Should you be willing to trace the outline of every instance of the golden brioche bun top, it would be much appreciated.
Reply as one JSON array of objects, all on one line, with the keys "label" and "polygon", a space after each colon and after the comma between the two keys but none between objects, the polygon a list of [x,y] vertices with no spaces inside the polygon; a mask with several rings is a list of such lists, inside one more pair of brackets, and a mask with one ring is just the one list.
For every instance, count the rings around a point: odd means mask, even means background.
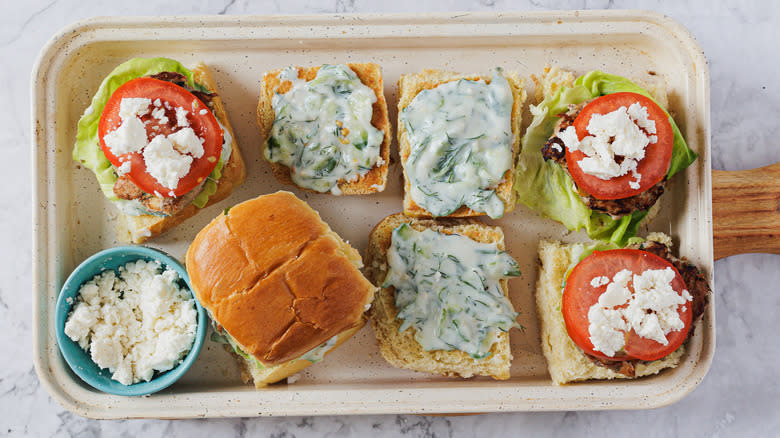
[{"label": "golden brioche bun top", "polygon": [[282,191],[243,202],[225,211],[199,232],[187,251],[185,258],[187,271],[196,297],[220,326],[239,344],[243,351],[254,356],[262,363],[272,365],[283,363],[296,358],[345,330],[363,324],[365,307],[372,301],[375,288],[358,270],[362,265],[360,256],[321,220],[317,212],[291,193]]}]

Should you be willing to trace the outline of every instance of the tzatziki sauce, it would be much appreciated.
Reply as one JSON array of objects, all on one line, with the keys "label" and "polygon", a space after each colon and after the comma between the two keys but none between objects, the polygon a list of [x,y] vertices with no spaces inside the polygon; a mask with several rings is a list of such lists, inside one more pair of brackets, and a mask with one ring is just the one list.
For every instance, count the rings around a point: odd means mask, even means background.
[{"label": "tzatziki sauce", "polygon": [[265,152],[266,159],[289,167],[292,180],[299,186],[319,192],[341,193],[337,185],[339,181],[354,181],[380,163],[380,147],[385,134],[372,125],[373,105],[377,100],[375,92],[360,81],[355,72],[345,65],[323,65],[313,80],[308,81],[298,78],[298,68],[290,67],[281,72],[279,78],[283,82],[290,81],[293,86],[285,93],[275,92],[272,101],[275,118]]},{"label": "tzatziki sauce", "polygon": [[424,350],[461,350],[476,359],[490,357],[492,345],[497,341],[500,334],[518,325],[515,320],[517,315],[501,286],[501,279],[520,275],[519,268],[515,260],[506,252],[498,249],[496,243],[481,243],[457,234],[448,235],[429,229],[418,231],[405,223],[393,230],[387,257],[389,269],[383,287],[395,287],[395,305],[398,311],[397,318],[403,320],[398,330],[402,332],[412,326],[415,330],[414,337]]},{"label": "tzatziki sauce", "polygon": [[504,204],[494,191],[512,165],[512,148],[513,136],[511,122],[513,95],[507,79],[496,69],[489,84],[482,80],[475,81],[466,79],[448,82],[418,93],[409,105],[400,112],[399,119],[404,126],[411,151],[405,163],[405,170],[411,186],[410,195],[413,201],[436,217],[450,215],[463,205],[475,211],[485,213],[492,218],[502,217],[504,210]]}]

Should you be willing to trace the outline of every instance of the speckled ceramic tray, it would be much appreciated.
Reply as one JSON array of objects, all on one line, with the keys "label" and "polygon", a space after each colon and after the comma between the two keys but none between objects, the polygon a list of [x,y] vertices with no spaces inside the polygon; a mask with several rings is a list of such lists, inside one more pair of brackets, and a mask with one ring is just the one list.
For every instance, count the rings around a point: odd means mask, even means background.
[{"label": "speckled ceramic tray", "polygon": [[[60,285],[77,264],[98,250],[117,245],[113,228],[114,208],[104,199],[92,174],[70,159],[76,124],[104,76],[116,65],[133,56],[168,56],[188,65],[203,59],[213,70],[248,166],[248,181],[228,199],[149,243],[180,258],[197,232],[226,206],[281,188],[262,159],[255,111],[263,71],[293,65],[369,61],[382,65],[391,120],[396,120],[397,80],[401,74],[431,68],[484,73],[496,65],[530,77],[550,62],[578,72],[599,69],[642,80],[666,80],[672,109],[688,143],[700,157],[683,175],[675,177],[662,200],[662,212],[647,229],[670,232],[682,253],[711,274],[713,266],[709,129],[709,81],[706,60],[690,34],[673,20],[653,13],[632,11],[491,14],[369,15],[286,17],[210,17],[98,18],[76,24],[58,33],[42,51],[32,77],[34,249],[33,316],[35,365],[43,385],[65,408],[84,416],[103,418],[353,414],[384,413],[458,413],[504,411],[652,408],[672,403],[693,390],[707,372],[715,349],[713,303],[697,326],[681,366],[638,381],[593,382],[552,387],[541,350],[533,296],[538,269],[536,251],[539,238],[583,240],[584,235],[566,233],[563,227],[520,206],[496,223],[504,228],[509,252],[519,261],[524,277],[510,281],[510,295],[525,331],[514,330],[511,337],[514,358],[508,382],[486,379],[454,380],[393,368],[380,357],[369,325],[323,361],[305,370],[295,384],[276,384],[260,391],[241,383],[234,360],[217,344],[208,342],[186,377],[165,391],[143,399],[112,396],[92,390],[71,373],[57,349],[53,325],[55,303]],[[345,198],[295,192],[311,204],[334,229],[363,252],[371,229],[382,217],[401,210],[402,186],[396,157],[385,193]]]}]

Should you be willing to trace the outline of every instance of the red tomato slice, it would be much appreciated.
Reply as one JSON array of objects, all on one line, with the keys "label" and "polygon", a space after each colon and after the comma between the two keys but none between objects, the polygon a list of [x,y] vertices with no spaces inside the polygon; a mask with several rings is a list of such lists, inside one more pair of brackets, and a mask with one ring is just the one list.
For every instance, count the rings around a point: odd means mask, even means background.
[{"label": "red tomato slice", "polygon": [[663,179],[667,173],[671,159],[674,140],[673,131],[667,115],[662,108],[649,98],[639,94],[627,92],[620,92],[599,97],[587,104],[575,119],[574,125],[580,141],[588,135],[587,127],[593,114],[606,114],[616,110],[621,107],[628,107],[636,101],[646,108],[650,119],[655,121],[657,142],[648,145],[645,152],[645,157],[637,164],[637,171],[641,176],[638,189],[632,189],[628,182],[636,180],[631,173],[607,180],[600,179],[596,176],[585,173],[579,166],[579,161],[586,157],[582,151],[572,151],[566,148],[566,158],[569,171],[574,181],[580,189],[598,199],[610,200],[627,198],[642,193]]},{"label": "red tomato slice", "polygon": [[[150,194],[156,193],[164,197],[170,197],[170,191],[176,197],[184,195],[201,183],[214,169],[221,153],[223,141],[223,133],[215,117],[205,104],[185,89],[170,82],[146,77],[130,80],[118,88],[109,99],[103,111],[99,122],[98,133],[101,149],[110,162],[118,167],[125,161],[131,161],[131,170],[126,175],[143,191]],[[151,175],[147,172],[146,165],[141,152],[131,153],[115,156],[104,142],[104,136],[119,127],[122,121],[119,115],[120,104],[123,98],[148,98],[154,101],[160,98],[168,123],[162,123],[151,115],[152,105],[149,113],[139,118],[145,123],[148,142],[158,135],[168,135],[181,129],[177,126],[176,107],[182,107],[188,112],[187,120],[197,136],[205,140],[203,144],[204,154],[199,158],[194,157],[188,174],[180,179],[176,188],[172,190],[162,185]],[[205,114],[200,114],[203,109],[207,110]]]},{"label": "red tomato slice", "polygon": [[626,334],[625,354],[616,353],[615,357],[610,357],[595,349],[590,339],[588,314],[589,308],[597,302],[601,294],[605,292],[607,286],[594,287],[590,284],[594,277],[605,276],[611,280],[617,272],[627,269],[635,273],[640,273],[649,269],[663,269],[670,267],[675,270],[675,277],[672,282],[672,288],[681,295],[686,286],[682,277],[670,262],[656,255],[636,249],[617,249],[605,251],[597,251],[588,256],[573,268],[568,277],[563,294],[561,307],[568,334],[575,344],[592,356],[609,360],[620,360],[637,359],[650,361],[662,358],[676,350],[688,336],[692,319],[691,302],[678,306],[678,313],[685,326],[682,330],[668,332],[666,336],[669,344],[665,345],[650,339],[642,338],[633,330]]}]

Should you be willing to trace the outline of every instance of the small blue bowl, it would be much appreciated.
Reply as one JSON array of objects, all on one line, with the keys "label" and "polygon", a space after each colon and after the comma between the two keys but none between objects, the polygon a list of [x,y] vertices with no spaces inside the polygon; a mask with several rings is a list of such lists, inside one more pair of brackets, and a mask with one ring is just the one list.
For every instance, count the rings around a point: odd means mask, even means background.
[{"label": "small blue bowl", "polygon": [[181,363],[166,372],[156,373],[150,381],[137,383],[127,386],[111,379],[111,372],[107,369],[101,369],[81,347],[64,333],[65,323],[72,306],[68,299],[74,304],[81,285],[106,270],[116,270],[121,266],[140,259],[147,261],[157,260],[165,267],[173,269],[186,284],[188,290],[192,293],[187,272],[181,264],[169,255],[157,250],[140,246],[122,246],[104,250],[93,255],[78,266],[68,278],[62,288],[58,299],[55,318],[57,342],[66,361],[75,374],[92,387],[107,393],[126,396],[140,396],[157,392],[171,385],[186,373],[198,355],[205,339],[207,328],[207,314],[196,299],[194,299],[198,315],[196,336],[192,347]]}]

